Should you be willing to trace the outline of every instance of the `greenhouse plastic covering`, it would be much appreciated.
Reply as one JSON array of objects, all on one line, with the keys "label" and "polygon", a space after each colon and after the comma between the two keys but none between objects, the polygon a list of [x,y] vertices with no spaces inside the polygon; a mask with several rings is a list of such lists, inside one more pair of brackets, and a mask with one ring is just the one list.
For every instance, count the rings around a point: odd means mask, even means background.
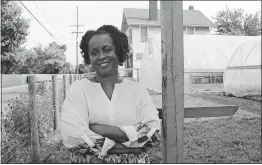
[{"label": "greenhouse plastic covering", "polygon": [[[224,72],[232,56],[239,46],[240,46],[245,42],[255,37],[247,36],[232,36],[210,35],[184,35],[184,66],[185,72],[184,77],[185,91],[186,91],[191,80],[189,74],[191,72],[212,72],[219,71]],[[144,53],[141,63],[141,81],[148,89],[160,92],[162,91],[162,84],[161,53],[161,35],[158,35],[149,37]]]},{"label": "greenhouse plastic covering", "polygon": [[232,94],[233,95],[238,97],[258,95],[261,95],[261,40],[260,38],[256,38],[246,42],[239,47],[233,55],[224,74],[224,86],[226,95]]}]

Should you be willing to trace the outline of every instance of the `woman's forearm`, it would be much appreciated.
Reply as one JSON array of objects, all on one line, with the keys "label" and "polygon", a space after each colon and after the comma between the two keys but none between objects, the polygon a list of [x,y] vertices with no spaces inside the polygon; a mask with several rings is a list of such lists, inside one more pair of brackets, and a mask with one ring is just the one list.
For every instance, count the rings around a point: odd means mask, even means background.
[{"label": "woman's forearm", "polygon": [[119,143],[123,143],[129,141],[129,140],[124,131],[122,131],[119,127],[107,125],[99,124],[90,124],[89,126],[92,131],[96,133],[102,135],[100,136],[106,137],[115,141]]}]

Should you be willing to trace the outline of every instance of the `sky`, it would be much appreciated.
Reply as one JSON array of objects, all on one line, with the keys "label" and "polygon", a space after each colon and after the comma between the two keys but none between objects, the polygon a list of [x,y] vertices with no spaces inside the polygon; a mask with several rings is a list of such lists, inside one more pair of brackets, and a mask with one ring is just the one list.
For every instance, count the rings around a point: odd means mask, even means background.
[{"label": "sky", "polygon": [[[22,6],[23,11],[22,16],[31,19],[30,27],[29,31],[30,33],[27,38],[26,47],[29,49],[38,45],[41,44],[45,47],[49,43],[55,41],[61,44],[67,44],[66,59],[67,61],[74,65],[76,64],[76,34],[71,33],[76,31],[77,28],[69,25],[76,25],[76,7],[78,6],[78,18],[79,25],[86,25],[79,27],[79,32],[84,32],[79,34],[78,38],[78,42],[80,42],[83,34],[90,29],[96,29],[105,24],[111,24],[121,29],[121,24],[123,12],[123,8],[149,8],[149,1],[21,1],[30,11],[45,27],[56,39],[53,38],[33,17],[18,1],[18,4]],[[247,13],[254,13],[259,10],[261,11],[261,1],[183,1],[183,9],[187,11],[189,5],[193,5],[195,10],[199,10],[210,19],[214,22],[213,18],[219,10],[224,9],[226,4],[230,8],[242,8]],[[78,48],[78,53],[79,63],[83,62],[80,52],[80,48]],[[158,8],[160,8],[160,3],[158,0]]]}]

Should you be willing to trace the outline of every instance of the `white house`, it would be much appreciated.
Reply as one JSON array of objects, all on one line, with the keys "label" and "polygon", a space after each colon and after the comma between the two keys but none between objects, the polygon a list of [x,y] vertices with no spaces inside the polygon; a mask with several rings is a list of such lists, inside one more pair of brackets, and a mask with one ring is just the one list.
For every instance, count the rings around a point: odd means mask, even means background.
[{"label": "white house", "polygon": [[[161,34],[160,11],[157,7],[157,1],[149,1],[149,9],[124,8],[123,12],[121,30],[123,32],[129,37],[129,43],[133,51],[133,54],[129,60],[125,64],[125,68],[140,68],[141,61],[146,44],[149,37],[156,35]],[[198,10],[194,10],[193,6],[189,6],[189,10],[184,10],[183,12],[184,34],[188,35],[201,34],[201,35],[206,34],[210,34],[211,28],[215,27],[215,24],[205,16],[202,12]],[[136,77],[135,75],[132,77]]]}]

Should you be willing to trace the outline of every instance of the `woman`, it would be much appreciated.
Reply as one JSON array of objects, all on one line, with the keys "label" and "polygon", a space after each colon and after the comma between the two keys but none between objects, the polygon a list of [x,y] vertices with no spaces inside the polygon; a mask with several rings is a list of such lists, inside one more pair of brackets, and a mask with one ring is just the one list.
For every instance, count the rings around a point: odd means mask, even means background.
[{"label": "woman", "polygon": [[149,95],[146,89],[138,83],[118,77],[118,65],[122,65],[126,59],[129,52],[127,36],[115,27],[110,25],[104,25],[95,31],[91,30],[86,32],[82,39],[80,46],[86,64],[92,64],[92,69],[96,71],[96,76],[92,78],[76,81],[70,86],[65,100],[62,106],[61,119],[61,135],[64,145],[72,152],[71,157],[71,163],[149,163],[146,151],[150,143],[155,136],[160,127],[160,122],[158,116],[158,112]]}]

